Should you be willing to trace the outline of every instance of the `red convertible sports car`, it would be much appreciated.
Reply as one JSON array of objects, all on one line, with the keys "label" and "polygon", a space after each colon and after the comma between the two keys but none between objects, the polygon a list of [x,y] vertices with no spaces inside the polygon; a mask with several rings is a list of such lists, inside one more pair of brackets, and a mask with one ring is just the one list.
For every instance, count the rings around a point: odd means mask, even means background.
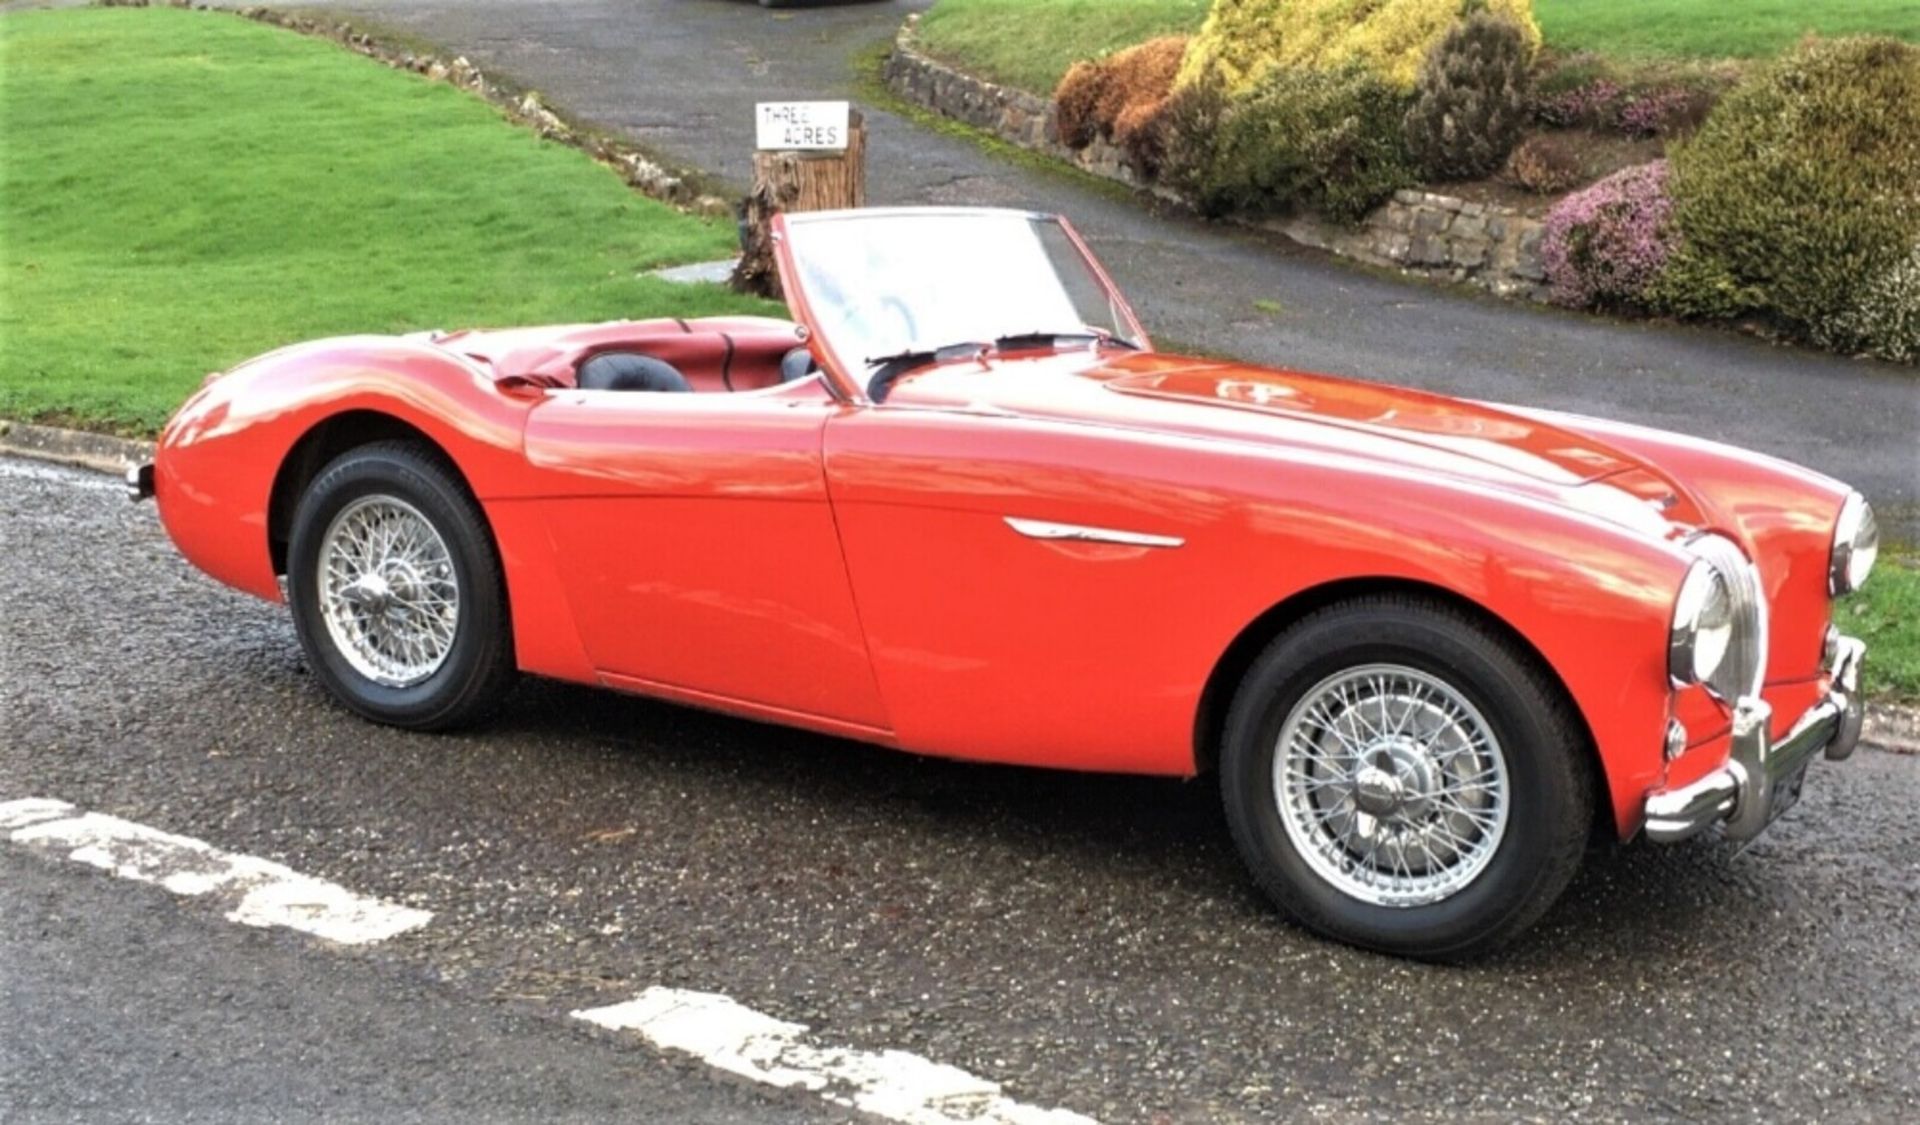
[{"label": "red convertible sports car", "polygon": [[1832,601],[1861,585],[1878,538],[1869,505],[1840,482],[1751,453],[1644,428],[1306,373],[1159,353],[1072,227],[1054,216],[997,210],[905,209],[787,215],[774,229],[793,320],[734,317],[334,339],[282,349],[210,379],[168,424],[154,464],[129,474],[187,558],[220,581],[289,606],[315,675],[344,705],[376,721],[432,730],[480,720],[520,672],[590,683],[944,757],[1060,768],[1218,778],[1231,830],[1256,880],[1287,913],[1318,932],[1375,949],[1440,960],[1471,956],[1527,928],[1563,892],[1595,832],[1673,842],[1713,829],[1747,841],[1794,801],[1813,757],[1846,758],[1860,737],[1862,645],[1835,630]]}]

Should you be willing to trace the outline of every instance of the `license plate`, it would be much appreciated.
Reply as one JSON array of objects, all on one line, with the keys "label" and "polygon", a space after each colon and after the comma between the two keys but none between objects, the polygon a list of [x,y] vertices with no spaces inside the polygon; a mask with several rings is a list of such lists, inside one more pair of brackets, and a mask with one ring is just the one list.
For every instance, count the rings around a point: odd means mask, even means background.
[{"label": "license plate", "polygon": [[1810,762],[1802,764],[1798,770],[1774,783],[1772,789],[1769,810],[1769,824],[1776,820],[1799,801]]}]

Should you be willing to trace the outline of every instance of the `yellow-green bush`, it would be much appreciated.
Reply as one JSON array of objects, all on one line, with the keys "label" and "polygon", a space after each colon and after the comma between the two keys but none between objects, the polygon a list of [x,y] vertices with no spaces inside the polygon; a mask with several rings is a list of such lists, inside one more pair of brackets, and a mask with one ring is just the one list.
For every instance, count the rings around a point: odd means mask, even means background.
[{"label": "yellow-green bush", "polygon": [[1920,242],[1920,48],[1890,39],[1810,40],[1727,94],[1692,141],[1676,149],[1673,159],[1674,218],[1694,258],[1692,274],[1664,281],[1668,303],[1682,307],[1742,303],[1778,317],[1784,325],[1827,347],[1905,358],[1913,351],[1912,326],[1920,322],[1920,289],[1904,264]]},{"label": "yellow-green bush", "polygon": [[1250,90],[1272,67],[1333,68],[1359,62],[1403,92],[1412,90],[1428,53],[1452,27],[1473,11],[1482,10],[1507,18],[1522,28],[1529,56],[1540,44],[1540,33],[1532,12],[1532,0],[1215,0],[1201,30],[1189,46],[1177,82],[1182,88],[1208,78],[1218,81],[1230,96]]}]

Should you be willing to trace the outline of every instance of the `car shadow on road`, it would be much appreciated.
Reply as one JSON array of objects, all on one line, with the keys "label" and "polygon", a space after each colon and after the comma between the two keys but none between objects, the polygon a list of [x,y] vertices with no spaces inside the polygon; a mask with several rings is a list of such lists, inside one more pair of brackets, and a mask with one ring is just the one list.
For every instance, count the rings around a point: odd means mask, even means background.
[{"label": "car shadow on road", "polygon": [[[933,834],[952,853],[1044,856],[1076,865],[1094,885],[1117,875],[1165,880],[1204,895],[1242,922],[1261,919],[1289,930],[1247,878],[1233,849],[1212,777],[1169,779],[1090,774],[959,762],[919,756],[643,699],[545,681],[522,686],[496,726],[540,739],[561,753],[598,754],[613,746],[636,784],[674,784],[692,792],[744,784],[783,795],[764,815],[791,820],[796,839],[803,840],[813,825],[839,817],[899,821],[901,833]],[[1589,971],[1598,963],[1634,964],[1636,974],[1662,976],[1661,964],[1697,972],[1701,933],[1779,924],[1783,912],[1813,917],[1815,906],[1763,860],[1710,840],[1679,846],[1597,843],[1566,894],[1531,936],[1479,963],[1482,968]],[[917,845],[903,835],[901,849]]]}]

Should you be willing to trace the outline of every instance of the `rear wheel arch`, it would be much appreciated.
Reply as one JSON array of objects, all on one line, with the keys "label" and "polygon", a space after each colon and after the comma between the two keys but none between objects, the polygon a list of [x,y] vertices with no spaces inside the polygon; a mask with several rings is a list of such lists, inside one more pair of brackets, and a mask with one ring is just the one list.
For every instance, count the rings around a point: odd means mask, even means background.
[{"label": "rear wheel arch", "polygon": [[1467,613],[1511,645],[1523,657],[1535,665],[1558,691],[1581,726],[1594,784],[1596,824],[1611,826],[1613,820],[1609,778],[1590,727],[1567,686],[1549,660],[1517,629],[1476,601],[1441,586],[1409,579],[1393,578],[1357,578],[1330,582],[1294,593],[1250,622],[1231,642],[1208,677],[1196,715],[1193,750],[1196,773],[1216,772],[1228,714],[1236,692],[1254,663],[1275,639],[1316,611],[1358,598],[1396,593],[1433,602]]},{"label": "rear wheel arch", "polygon": [[308,486],[328,463],[351,449],[381,441],[403,441],[420,446],[444,464],[472,495],[472,484],[446,449],[423,430],[396,416],[375,410],[357,409],[332,415],[313,425],[295,442],[279,466],[270,492],[267,514],[268,545],[274,574],[285,575],[294,514]]}]

